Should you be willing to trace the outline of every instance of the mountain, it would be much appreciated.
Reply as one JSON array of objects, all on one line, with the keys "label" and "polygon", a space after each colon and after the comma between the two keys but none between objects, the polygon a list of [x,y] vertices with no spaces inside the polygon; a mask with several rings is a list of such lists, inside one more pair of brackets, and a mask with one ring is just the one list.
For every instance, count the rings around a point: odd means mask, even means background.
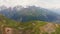
[{"label": "mountain", "polygon": [[21,23],[23,22],[17,22],[8,18],[4,17],[5,16],[0,15],[0,34],[3,34],[1,33],[6,34],[11,34],[9,33],[14,34],[60,34],[60,24],[53,23],[51,22],[52,23],[48,22],[40,21],[37,20],[25,22]]},{"label": "mountain", "polygon": [[[4,6],[2,7],[0,7],[0,34],[60,34],[60,15],[50,10],[44,8],[33,6],[29,6],[25,8],[21,6],[10,7],[8,8]],[[56,23],[55,24],[55,22],[56,22]],[[59,22],[59,23],[58,24],[58,22]]]},{"label": "mountain", "polygon": [[59,20],[58,19],[59,16],[60,18],[60,15],[59,15],[52,11],[44,8],[33,6],[29,6],[25,8],[21,6],[17,6],[13,7],[14,8],[10,7],[5,9],[2,9],[0,12],[0,14],[2,14],[8,18],[10,18],[14,20],[24,22],[33,20],[37,20],[50,22],[56,22],[57,21],[57,19],[59,23],[60,19]]},{"label": "mountain", "polygon": [[54,9],[55,8],[51,9],[50,10],[60,15],[60,8],[56,8]]},{"label": "mountain", "polygon": [[0,14],[0,34],[60,34],[60,24],[58,24],[50,22],[46,22],[37,20],[24,22],[22,23],[23,22],[18,22],[8,18]]}]

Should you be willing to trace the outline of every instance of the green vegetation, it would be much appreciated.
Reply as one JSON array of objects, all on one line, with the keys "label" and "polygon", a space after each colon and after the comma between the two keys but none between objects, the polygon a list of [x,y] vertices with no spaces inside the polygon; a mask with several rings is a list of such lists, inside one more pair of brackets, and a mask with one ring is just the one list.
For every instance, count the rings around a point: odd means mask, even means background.
[{"label": "green vegetation", "polygon": [[44,34],[48,34],[48,32],[43,32],[45,33],[41,33]]},{"label": "green vegetation", "polygon": [[56,27],[56,32],[54,33],[59,34],[60,34],[60,27],[58,27],[57,29]]},{"label": "green vegetation", "polygon": [[0,28],[3,24],[3,27],[11,27],[18,30],[23,30],[24,31],[31,30],[32,31],[31,34],[39,34],[40,32],[39,27],[44,25],[47,24],[42,21],[35,21],[23,22],[17,22],[13,20],[7,18],[3,16],[0,16]]},{"label": "green vegetation", "polygon": [[55,34],[57,32],[53,32],[50,34]]},{"label": "green vegetation", "polygon": [[[22,30],[23,34],[27,33],[28,34],[29,34],[30,31],[30,34],[40,34],[41,32],[40,27],[45,25],[48,24],[47,22],[35,20],[34,21],[22,22],[18,22],[7,18],[1,15],[0,16],[0,34],[2,32],[1,29],[3,27],[10,27],[15,29],[19,31],[20,30]],[[56,31],[55,32],[51,32],[51,34],[60,34],[60,27],[56,27]],[[42,34],[50,34],[47,32],[42,32]]]}]

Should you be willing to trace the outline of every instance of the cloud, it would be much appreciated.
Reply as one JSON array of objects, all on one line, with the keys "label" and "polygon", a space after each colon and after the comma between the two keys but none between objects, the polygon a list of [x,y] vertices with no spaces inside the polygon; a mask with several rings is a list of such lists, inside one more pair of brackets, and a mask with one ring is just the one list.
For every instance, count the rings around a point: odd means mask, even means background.
[{"label": "cloud", "polygon": [[0,6],[3,5],[8,6],[6,7],[13,6],[20,5],[24,6],[29,5],[35,5],[46,8],[56,8],[54,7],[59,8],[60,8],[60,0],[0,0]]}]

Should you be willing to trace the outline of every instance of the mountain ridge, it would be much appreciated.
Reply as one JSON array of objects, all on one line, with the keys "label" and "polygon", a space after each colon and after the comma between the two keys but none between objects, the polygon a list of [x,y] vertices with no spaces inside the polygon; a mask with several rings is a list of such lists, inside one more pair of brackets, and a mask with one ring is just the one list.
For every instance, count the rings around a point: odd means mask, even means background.
[{"label": "mountain ridge", "polygon": [[29,6],[26,8],[19,6],[15,6],[17,7],[13,7],[11,10],[11,7],[0,11],[0,15],[1,14],[11,19],[15,19],[14,20],[23,22],[33,20],[40,20],[49,22],[53,22],[59,19],[58,18],[57,16],[60,16],[60,15],[59,15],[52,11],[47,9],[34,6]]}]

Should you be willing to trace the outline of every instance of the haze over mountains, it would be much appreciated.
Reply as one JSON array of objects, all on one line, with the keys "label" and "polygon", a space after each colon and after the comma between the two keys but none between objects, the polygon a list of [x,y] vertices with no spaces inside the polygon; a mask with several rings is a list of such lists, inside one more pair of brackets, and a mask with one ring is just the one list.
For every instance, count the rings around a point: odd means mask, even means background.
[{"label": "haze over mountains", "polygon": [[60,21],[59,16],[60,18],[60,15],[48,9],[47,9],[40,7],[32,6],[28,6],[25,8],[21,6],[10,7],[8,8],[4,6],[3,6],[1,7],[0,8],[0,14],[4,14],[3,15],[14,20],[24,22],[34,20],[46,21],[51,22],[59,22]]},{"label": "haze over mountains", "polygon": [[60,8],[52,8],[54,9],[49,9],[58,14],[60,14]]}]

